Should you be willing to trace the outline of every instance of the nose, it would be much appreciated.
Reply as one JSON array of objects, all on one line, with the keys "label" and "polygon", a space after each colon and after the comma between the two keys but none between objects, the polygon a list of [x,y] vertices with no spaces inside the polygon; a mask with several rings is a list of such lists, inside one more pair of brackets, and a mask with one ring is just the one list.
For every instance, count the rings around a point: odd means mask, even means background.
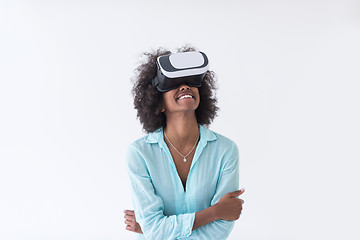
[{"label": "nose", "polygon": [[191,88],[186,84],[184,83],[179,86],[180,91],[183,91],[189,89]]}]

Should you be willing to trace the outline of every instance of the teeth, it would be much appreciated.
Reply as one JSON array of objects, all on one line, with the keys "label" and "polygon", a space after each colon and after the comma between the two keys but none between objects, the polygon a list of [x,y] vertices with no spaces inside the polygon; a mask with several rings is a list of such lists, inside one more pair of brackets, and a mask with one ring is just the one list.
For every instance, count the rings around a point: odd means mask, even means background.
[{"label": "teeth", "polygon": [[184,95],[180,97],[179,100],[186,98],[192,98],[192,96],[190,95]]}]

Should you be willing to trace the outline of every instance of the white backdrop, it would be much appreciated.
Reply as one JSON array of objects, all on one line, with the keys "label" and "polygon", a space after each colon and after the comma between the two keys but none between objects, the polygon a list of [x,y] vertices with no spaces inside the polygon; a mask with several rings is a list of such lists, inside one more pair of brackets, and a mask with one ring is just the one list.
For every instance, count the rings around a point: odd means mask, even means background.
[{"label": "white backdrop", "polygon": [[201,1],[35,1],[2,1],[0,3],[0,239],[8,240],[117,239],[133,239],[134,234],[126,231],[122,211],[133,208],[124,161],[124,151],[130,143],[144,134],[133,107],[130,80],[141,53],[163,46],[172,50],[189,43],[208,54],[211,69],[218,74],[219,115],[209,128],[234,140],[238,145],[240,152],[240,186],[246,188],[244,210],[229,238],[250,240],[359,239],[359,206],[360,116],[359,112],[360,48],[360,2],[355,0]]}]

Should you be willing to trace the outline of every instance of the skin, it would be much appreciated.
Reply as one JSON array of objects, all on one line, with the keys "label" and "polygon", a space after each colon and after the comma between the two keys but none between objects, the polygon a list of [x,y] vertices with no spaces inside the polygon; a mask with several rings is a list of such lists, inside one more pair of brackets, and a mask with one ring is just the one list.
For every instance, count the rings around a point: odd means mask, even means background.
[{"label": "skin", "polygon": [[[163,111],[166,116],[166,126],[164,129],[165,134],[166,134],[171,142],[182,155],[185,155],[190,152],[198,138],[200,130],[196,118],[195,111],[199,105],[200,101],[199,90],[195,87],[190,87],[184,84],[173,90],[163,93],[162,113]],[[216,204],[205,209],[195,213],[195,219],[193,229],[194,230],[213,221],[220,219],[227,220],[237,220],[240,216],[242,210],[243,200],[236,197],[244,193],[245,189],[240,190],[225,194]],[[188,162],[183,163],[183,157],[173,148],[168,140],[165,137],[164,139],[168,146],[171,153],[180,178],[186,188],[186,181],[194,154],[194,149],[186,158]],[[133,232],[142,233],[141,227],[136,221],[134,210],[125,210],[124,214],[126,229]],[[177,97],[184,93],[192,94],[194,98],[187,98],[179,100]]]}]

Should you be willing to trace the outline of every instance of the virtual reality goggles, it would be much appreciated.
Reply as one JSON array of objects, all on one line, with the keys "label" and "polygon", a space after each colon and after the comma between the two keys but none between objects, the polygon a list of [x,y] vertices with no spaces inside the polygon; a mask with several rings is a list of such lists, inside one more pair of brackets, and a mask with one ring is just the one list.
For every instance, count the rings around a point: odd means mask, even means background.
[{"label": "virtual reality goggles", "polygon": [[166,92],[177,88],[180,84],[185,84],[191,87],[201,87],[201,82],[207,71],[209,67],[208,64],[208,59],[206,55],[202,52],[196,51],[190,52],[184,52],[176,53],[160,56],[157,59],[157,76],[152,80],[152,84],[156,87],[158,91],[162,92]]}]

